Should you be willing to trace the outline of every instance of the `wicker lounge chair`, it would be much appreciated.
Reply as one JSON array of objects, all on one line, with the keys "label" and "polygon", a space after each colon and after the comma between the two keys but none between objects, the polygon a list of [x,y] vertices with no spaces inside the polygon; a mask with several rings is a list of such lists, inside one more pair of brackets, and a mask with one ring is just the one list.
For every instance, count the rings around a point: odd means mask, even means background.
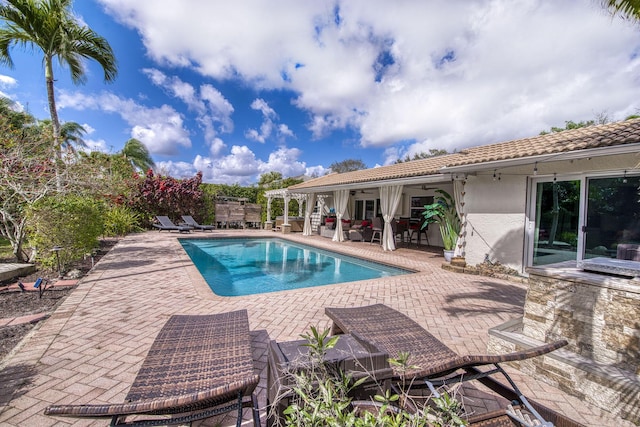
[{"label": "wicker lounge chair", "polygon": [[157,228],[161,231],[165,230],[170,231],[175,230],[181,232],[187,232],[187,233],[191,231],[191,227],[187,225],[176,225],[172,222],[168,216],[155,216],[158,223],[154,223],[153,226]]},{"label": "wicker lounge chair", "polygon": [[[499,364],[505,362],[518,361],[542,355],[567,345],[566,341],[562,340],[526,350],[499,355],[468,355],[460,356],[407,316],[383,304],[352,308],[325,308],[325,312],[333,321],[332,333],[349,333],[369,347],[371,351],[383,351],[394,359],[401,352],[408,352],[410,356],[409,364],[417,368],[404,372],[395,371],[396,378],[411,381],[414,387],[427,386],[437,396],[436,387],[471,380],[477,380],[502,394],[509,399],[517,399],[532,412],[535,417],[544,422],[538,413],[527,400],[510,377]],[[512,388],[511,390],[489,377],[499,373],[503,374]],[[490,369],[484,371],[477,368],[492,365]]]},{"label": "wicker lounge chair", "polygon": [[[260,378],[254,372],[247,311],[241,310],[232,312],[212,315],[175,315],[169,319],[154,341],[125,399],[126,403],[87,405],[56,405],[46,408],[45,415],[97,418],[112,418],[112,425],[161,425],[186,423],[231,411],[237,410],[237,426],[241,425],[243,407],[252,407],[254,425],[260,425],[256,396],[254,390]],[[128,422],[126,418],[133,415],[140,416]]]},{"label": "wicker lounge chair", "polygon": [[185,223],[189,226],[196,229],[203,230],[201,231],[210,230],[212,231],[216,228],[212,225],[202,225],[197,222],[196,221],[192,216],[187,215],[183,215],[182,218]]}]

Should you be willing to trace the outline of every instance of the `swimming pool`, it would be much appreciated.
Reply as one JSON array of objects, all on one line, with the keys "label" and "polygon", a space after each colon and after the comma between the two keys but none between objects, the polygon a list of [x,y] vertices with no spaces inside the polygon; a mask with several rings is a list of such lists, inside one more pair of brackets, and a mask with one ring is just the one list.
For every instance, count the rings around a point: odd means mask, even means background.
[{"label": "swimming pool", "polygon": [[385,265],[275,238],[261,238],[255,239],[229,238],[227,239],[179,239],[182,246],[215,294],[222,296],[239,296],[311,287],[412,273],[412,271]]}]

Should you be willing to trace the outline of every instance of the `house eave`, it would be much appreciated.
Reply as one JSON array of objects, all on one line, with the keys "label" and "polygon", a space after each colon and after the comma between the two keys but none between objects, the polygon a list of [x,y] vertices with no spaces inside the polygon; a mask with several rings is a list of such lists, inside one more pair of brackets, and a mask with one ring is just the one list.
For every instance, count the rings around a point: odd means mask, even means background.
[{"label": "house eave", "polygon": [[353,183],[338,184],[305,188],[303,189],[299,188],[295,189],[295,193],[328,193],[334,191],[346,189],[347,190],[353,190],[368,189],[378,187],[382,185],[386,186],[401,185],[414,185],[434,183],[443,182],[451,180],[451,175],[447,174],[434,174],[430,175],[423,175],[406,178],[384,179],[363,182]]},{"label": "house eave", "polygon": [[482,171],[510,167],[514,167],[554,161],[564,161],[581,159],[593,157],[607,156],[625,154],[637,154],[640,150],[640,143],[622,145],[571,151],[510,159],[491,161],[466,165],[446,167],[441,168],[440,172],[444,174],[447,173],[451,174],[469,172]]}]

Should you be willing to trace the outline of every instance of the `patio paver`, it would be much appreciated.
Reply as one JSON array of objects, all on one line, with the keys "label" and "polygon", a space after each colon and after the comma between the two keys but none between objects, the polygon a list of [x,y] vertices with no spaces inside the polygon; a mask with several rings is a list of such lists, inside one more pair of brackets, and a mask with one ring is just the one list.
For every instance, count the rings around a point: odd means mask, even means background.
[{"label": "patio paver", "polygon": [[[212,293],[178,243],[177,238],[205,238],[215,236],[276,236],[272,231],[219,231],[205,235],[149,232],[128,236],[120,241],[95,267],[49,318],[38,325],[38,329],[19,351],[0,364],[0,426],[107,425],[105,421],[43,416],[45,406],[55,403],[121,403],[156,335],[171,314],[207,314],[247,308],[259,369],[263,375],[260,387],[260,403],[263,413],[265,404],[265,359],[267,339],[295,340],[311,326],[329,327],[330,323],[324,314],[324,306],[350,306],[384,303],[407,314],[457,352],[486,352],[489,328],[521,315],[527,286],[498,279],[452,273],[440,268],[442,257],[432,253],[402,248],[392,253],[382,251],[379,245],[356,242],[337,243],[319,236],[306,237],[296,234],[281,237],[417,270],[416,274],[243,297],[218,297]],[[541,382],[508,369],[530,397],[587,425],[632,426]],[[209,419],[195,425],[214,426],[219,419]],[[482,406],[478,398],[470,407]],[[244,420],[251,420],[248,411]]]}]

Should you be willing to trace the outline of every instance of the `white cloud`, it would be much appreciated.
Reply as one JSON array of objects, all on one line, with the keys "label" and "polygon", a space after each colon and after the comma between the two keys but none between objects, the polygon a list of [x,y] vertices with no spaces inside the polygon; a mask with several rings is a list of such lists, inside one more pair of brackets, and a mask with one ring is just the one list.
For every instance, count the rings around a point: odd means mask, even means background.
[{"label": "white cloud", "polygon": [[180,179],[193,177],[198,171],[194,169],[194,165],[187,162],[159,161],[161,162],[156,162],[156,173],[160,175],[167,175],[176,178]]},{"label": "white cloud", "polygon": [[107,144],[105,140],[101,139],[97,140],[88,139],[84,139],[86,147],[79,147],[79,150],[89,153],[95,151],[106,153],[110,153],[112,151],[112,147]]},{"label": "white cloud", "polygon": [[94,133],[95,132],[95,128],[94,128],[90,125],[86,123],[85,123],[81,125],[82,127],[85,131],[86,135],[90,135]]},{"label": "white cloud", "polygon": [[230,102],[212,85],[206,84],[201,85],[199,92],[192,84],[183,81],[176,76],[168,76],[159,70],[149,68],[141,70],[156,86],[160,87],[172,96],[180,100],[186,104],[189,110],[197,114],[196,120],[204,131],[205,142],[210,148],[213,155],[219,154],[225,145],[218,136],[219,133],[228,133],[233,131],[233,122],[231,116],[235,110]]},{"label": "white cloud", "polygon": [[267,162],[262,164],[260,168],[262,174],[271,171],[276,171],[282,173],[283,176],[288,177],[293,177],[306,174],[306,163],[298,161],[301,154],[300,150],[296,148],[290,148],[282,147],[270,154]]},{"label": "white cloud", "polygon": [[[417,141],[413,149],[443,148],[452,149],[535,134],[567,120],[584,120],[605,109],[614,118],[636,111],[640,97],[638,78],[640,66],[638,29],[610,17],[594,1],[552,2],[540,0],[491,0],[404,2],[365,0],[300,2],[296,0],[225,2],[190,1],[187,7],[177,7],[171,0],[99,0],[108,10],[141,34],[149,56],[160,64],[193,68],[204,75],[222,79],[236,79],[257,89],[288,89],[297,94],[293,104],[310,115],[309,128],[317,139],[337,129],[353,128],[360,133],[363,147],[386,147],[402,142]],[[247,131],[246,137],[261,142],[274,132],[273,118],[262,109],[265,118],[261,127]],[[197,96],[188,87],[173,87],[176,94],[188,100]]]},{"label": "white cloud", "polygon": [[323,175],[326,169],[320,166],[307,167],[304,162],[298,161],[301,154],[300,149],[281,147],[271,153],[267,161],[263,161],[257,158],[248,146],[232,146],[230,154],[218,158],[206,157],[197,155],[193,163],[192,175],[198,170],[203,171],[203,182],[249,185],[256,182],[261,174],[272,171],[279,172],[285,177],[305,175],[310,176]]},{"label": "white cloud", "polygon": [[60,90],[58,97],[58,108],[72,108],[78,110],[92,109],[117,114],[131,126],[131,137],[139,140],[145,144],[151,154],[173,155],[178,153],[179,147],[191,147],[188,131],[184,128],[182,116],[173,107],[166,105],[153,108],[143,106],[130,99],[121,98],[113,94],[104,92],[98,95],[85,94],[78,92],[72,93]]},{"label": "white cloud", "polygon": [[14,88],[18,86],[18,82],[15,78],[5,75],[0,74],[0,92],[0,97],[9,99],[13,103],[11,107],[14,111],[19,112],[24,112],[25,110],[24,105],[17,100],[15,95],[4,91],[4,89],[10,89]]},{"label": "white cloud", "polygon": [[256,98],[251,105],[251,109],[262,112],[263,120],[259,130],[251,129],[245,132],[245,137],[247,138],[264,144],[271,136],[275,129],[278,139],[283,142],[286,137],[294,137],[293,131],[285,124],[277,124],[276,121],[278,116],[274,109],[270,107],[266,101],[260,98]]},{"label": "white cloud", "polygon": [[317,177],[324,176],[330,169],[324,167],[320,165],[317,166],[307,167],[304,175],[308,177]]},{"label": "white cloud", "polygon": [[399,148],[397,147],[389,147],[384,150],[384,165],[388,165],[393,164],[401,157],[401,153]]},{"label": "white cloud", "polygon": [[0,88],[9,88],[17,86],[18,82],[15,78],[8,76],[0,74]]}]

